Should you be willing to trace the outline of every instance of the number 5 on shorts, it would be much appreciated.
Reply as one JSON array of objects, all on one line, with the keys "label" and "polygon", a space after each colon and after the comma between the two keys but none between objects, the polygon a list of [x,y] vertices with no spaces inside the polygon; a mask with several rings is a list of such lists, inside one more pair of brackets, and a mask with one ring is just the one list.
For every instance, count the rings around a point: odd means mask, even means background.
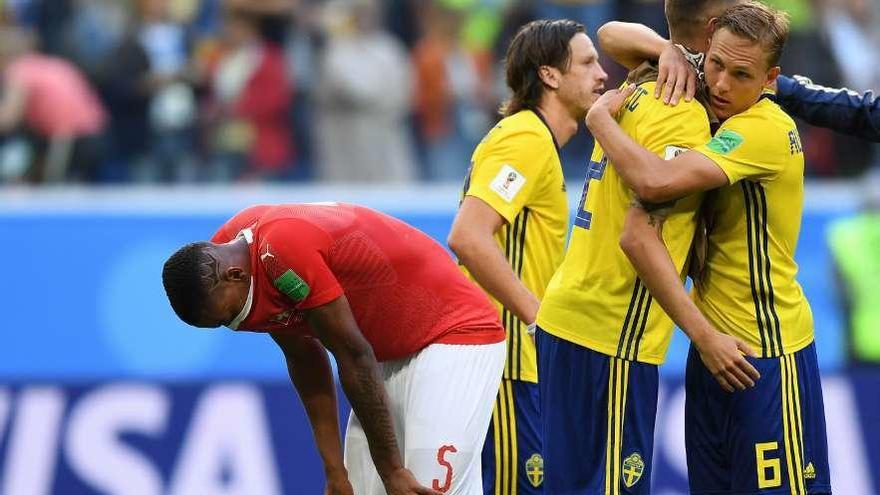
[{"label": "number 5 on shorts", "polygon": [[443,484],[441,485],[439,479],[433,479],[432,486],[433,489],[442,493],[446,493],[450,487],[453,474],[453,468],[449,461],[444,458],[447,452],[454,453],[458,452],[454,445],[443,445],[438,451],[437,458],[437,462],[447,470]]},{"label": "number 5 on shorts", "polygon": [[779,457],[767,457],[766,453],[769,451],[774,451],[778,449],[778,442],[774,442],[755,443],[758,484],[759,489],[778,487],[782,484],[780,469],[781,469],[781,463]]}]

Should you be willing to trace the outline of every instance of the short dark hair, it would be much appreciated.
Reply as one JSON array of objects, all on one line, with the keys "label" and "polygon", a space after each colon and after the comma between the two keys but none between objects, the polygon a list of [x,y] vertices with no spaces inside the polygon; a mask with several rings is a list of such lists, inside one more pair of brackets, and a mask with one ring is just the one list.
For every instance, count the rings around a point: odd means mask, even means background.
[{"label": "short dark hair", "polygon": [[574,21],[562,19],[563,20],[535,20],[520,28],[508,47],[505,63],[506,69],[506,81],[513,94],[501,107],[500,112],[507,117],[524,109],[536,109],[545,87],[538,73],[540,66],[551,66],[563,71],[567,71],[571,56],[570,41],[578,33],[584,33],[585,29],[583,25]]},{"label": "short dark hair", "polygon": [[738,36],[761,44],[768,53],[768,62],[770,67],[778,66],[789,32],[788,15],[758,2],[750,0],[730,8],[718,18],[716,30],[725,29]]},{"label": "short dark hair", "polygon": [[210,252],[211,242],[196,242],[184,246],[170,256],[163,266],[162,279],[166,293],[173,310],[181,320],[190,325],[196,326],[200,318],[211,289],[219,282],[218,261]]},{"label": "short dark hair", "polygon": [[664,10],[671,37],[676,42],[683,42],[691,40],[695,37],[702,35],[704,29],[710,19],[718,15],[725,9],[743,0],[665,0]]}]

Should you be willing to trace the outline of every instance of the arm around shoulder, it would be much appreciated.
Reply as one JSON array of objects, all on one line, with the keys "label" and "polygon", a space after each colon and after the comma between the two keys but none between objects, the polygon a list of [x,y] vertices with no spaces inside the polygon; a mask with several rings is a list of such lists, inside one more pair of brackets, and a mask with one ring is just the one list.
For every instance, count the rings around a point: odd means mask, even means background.
[{"label": "arm around shoulder", "polygon": [[611,21],[600,27],[597,34],[600,47],[606,52],[617,62],[629,69],[635,68],[646,60],[657,60],[669,42],[647,26],[641,24],[616,21]]},{"label": "arm around shoulder", "polygon": [[780,75],[777,79],[777,92],[774,100],[790,115],[798,117],[813,125],[829,128],[838,132],[856,136],[871,141],[880,142],[880,101],[871,90],[860,94],[845,88],[836,89],[815,85],[809,79],[799,76],[791,78]]},{"label": "arm around shoulder", "polygon": [[648,182],[642,189],[640,197],[647,201],[654,203],[662,203],[675,200],[696,193],[710,190],[729,185],[729,179],[721,167],[708,157],[696,151],[688,151],[671,160],[662,160],[665,170],[655,174],[652,181]]},{"label": "arm around shoulder", "polygon": [[[594,105],[587,117],[587,124],[596,139],[601,145],[612,165],[623,180],[642,200],[652,203],[662,203],[678,199],[700,191],[710,190],[728,184],[728,179],[722,169],[706,156],[696,152],[686,152],[669,161],[665,160],[635,141],[619,125],[611,113]],[[608,93],[601,98],[607,98]]]}]

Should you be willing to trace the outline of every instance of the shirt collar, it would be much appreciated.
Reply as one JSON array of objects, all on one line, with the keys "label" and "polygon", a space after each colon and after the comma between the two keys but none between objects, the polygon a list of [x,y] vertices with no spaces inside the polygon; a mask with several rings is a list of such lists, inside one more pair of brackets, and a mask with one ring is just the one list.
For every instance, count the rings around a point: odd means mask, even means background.
[{"label": "shirt collar", "polygon": [[[245,302],[244,306],[238,314],[227,326],[229,329],[236,330],[238,327],[251,312],[253,302],[254,284],[253,275],[250,278],[248,295]],[[244,238],[249,245],[253,243],[253,233],[251,229],[244,229],[237,235]]]},{"label": "shirt collar", "polygon": [[676,44],[676,46],[682,53],[688,62],[698,71],[702,71],[704,60],[705,62],[705,54],[700,52],[692,51],[684,45],[680,44]]}]

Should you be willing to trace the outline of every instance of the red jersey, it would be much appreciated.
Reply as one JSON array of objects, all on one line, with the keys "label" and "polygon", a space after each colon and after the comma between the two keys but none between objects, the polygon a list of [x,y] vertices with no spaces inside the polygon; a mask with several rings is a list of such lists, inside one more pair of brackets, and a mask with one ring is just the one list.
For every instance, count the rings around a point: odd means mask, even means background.
[{"label": "red jersey", "polygon": [[415,353],[432,343],[461,344],[489,344],[504,341],[504,333],[495,310],[483,292],[466,278],[444,249],[427,235],[397,219],[364,207],[340,203],[263,205],[246,208],[222,226],[211,240],[223,244],[242,234],[250,245],[252,276],[250,295],[241,313],[229,326],[235,330],[270,332],[311,332],[302,311],[326,304],[345,294],[359,327],[380,362],[398,359]]}]

